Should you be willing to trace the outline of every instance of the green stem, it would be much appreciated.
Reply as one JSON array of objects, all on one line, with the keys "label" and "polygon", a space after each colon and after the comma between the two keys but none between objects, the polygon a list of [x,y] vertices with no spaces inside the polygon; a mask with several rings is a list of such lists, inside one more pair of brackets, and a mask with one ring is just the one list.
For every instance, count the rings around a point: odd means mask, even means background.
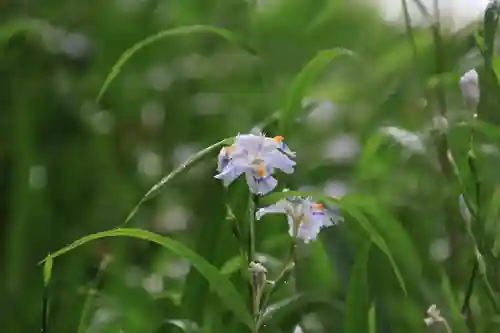
[{"label": "green stem", "polygon": [[278,291],[282,284],[288,279],[289,275],[288,273],[293,269],[296,259],[296,239],[294,236],[293,242],[290,249],[288,258],[285,264],[279,273],[274,281],[274,283],[265,295],[262,301],[259,316],[257,323],[257,327],[261,327],[264,313],[273,294]]},{"label": "green stem", "polygon": [[255,209],[258,202],[258,196],[256,195],[250,194],[249,205],[249,216],[248,220],[249,224],[249,259],[250,262],[256,260],[255,253]]},{"label": "green stem", "polygon": [[102,274],[105,270],[110,261],[110,257],[105,256],[100,263],[98,271],[95,278],[87,292],[87,295],[84,304],[81,316],[80,317],[79,324],[77,329],[77,333],[84,333],[86,328],[85,327],[85,323],[91,308],[92,301],[94,298],[97,286],[101,278]]},{"label": "green stem", "polygon": [[[258,202],[258,196],[250,193],[249,199],[248,210],[249,215],[248,220],[249,225],[248,254],[248,264],[256,260],[255,249],[255,212],[256,206]],[[252,310],[254,317],[254,322],[255,320],[253,331],[255,333],[258,331],[257,323],[258,319],[258,315],[260,310],[259,297],[259,293],[260,286],[256,283],[255,278],[253,274],[251,274],[250,283],[252,299]]]},{"label": "green stem", "polygon": [[[468,162],[471,173],[474,179],[475,187],[475,194],[476,208],[474,222],[476,232],[473,232],[472,228],[469,224],[467,227],[470,237],[474,245],[476,259],[474,263],[466,294],[462,308],[462,312],[467,314],[468,318],[470,315],[470,301],[474,288],[475,280],[479,274],[483,283],[483,286],[490,301],[497,312],[499,310],[499,306],[492,288],[488,280],[486,269],[481,253],[484,251],[485,242],[484,241],[484,225],[481,201],[481,184],[474,147],[475,129],[477,118],[477,113],[474,111],[469,141],[469,147]],[[468,324],[470,329],[473,324],[469,317]]]}]

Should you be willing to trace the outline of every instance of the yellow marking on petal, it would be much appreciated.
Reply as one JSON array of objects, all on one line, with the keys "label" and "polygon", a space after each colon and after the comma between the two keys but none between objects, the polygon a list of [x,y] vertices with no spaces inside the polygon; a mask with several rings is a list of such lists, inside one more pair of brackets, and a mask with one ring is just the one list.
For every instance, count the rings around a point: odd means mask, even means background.
[{"label": "yellow marking on petal", "polygon": [[324,205],[319,203],[316,203],[312,205],[313,207],[314,208],[320,210],[324,210]]},{"label": "yellow marking on petal", "polygon": [[284,139],[284,137],[282,136],[277,136],[273,138],[273,140],[279,143],[283,141]]},{"label": "yellow marking on petal", "polygon": [[257,172],[257,173],[260,178],[264,178],[266,174],[266,172],[265,168],[261,166],[262,167],[258,167]]}]

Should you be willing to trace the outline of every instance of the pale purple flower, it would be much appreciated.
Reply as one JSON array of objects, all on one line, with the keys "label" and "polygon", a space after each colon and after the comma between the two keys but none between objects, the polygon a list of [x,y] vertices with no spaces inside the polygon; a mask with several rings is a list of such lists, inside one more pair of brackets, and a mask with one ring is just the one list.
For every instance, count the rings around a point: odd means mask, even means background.
[{"label": "pale purple flower", "polygon": [[342,221],[342,217],[336,215],[332,215],[323,205],[315,202],[311,198],[293,197],[281,200],[274,204],[264,208],[259,209],[256,213],[256,219],[260,220],[263,215],[277,213],[286,214],[289,226],[289,235],[295,238],[302,239],[306,243],[315,240],[321,229],[334,225]]},{"label": "pale purple flower", "polygon": [[296,162],[292,160],[295,155],[283,142],[283,137],[279,136],[274,138],[270,138],[263,135],[246,134],[237,136],[233,145],[222,148],[219,154],[218,159],[217,171],[220,172],[214,177],[223,181],[224,186],[228,186],[241,175],[245,174],[247,183],[251,192],[255,194],[264,195],[272,191],[277,185],[277,180],[272,176],[276,168],[288,174],[293,173]]},{"label": "pale purple flower", "polygon": [[475,69],[473,69],[468,71],[460,78],[459,83],[462,94],[467,104],[471,106],[475,106],[479,103],[480,95],[479,78],[478,74]]},{"label": "pale purple flower", "polygon": [[466,223],[471,223],[472,217],[470,212],[465,201],[464,195],[462,193],[459,197],[459,204],[460,212],[462,217]]}]

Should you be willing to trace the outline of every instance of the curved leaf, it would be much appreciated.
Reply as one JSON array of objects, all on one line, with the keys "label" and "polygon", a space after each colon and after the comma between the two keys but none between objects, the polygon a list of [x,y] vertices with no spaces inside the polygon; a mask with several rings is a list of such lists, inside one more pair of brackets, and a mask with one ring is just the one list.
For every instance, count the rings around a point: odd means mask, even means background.
[{"label": "curved leaf", "polygon": [[286,96],[285,104],[281,112],[279,124],[280,132],[283,136],[284,135],[289,126],[300,113],[302,100],[306,91],[320,73],[325,71],[326,67],[336,58],[342,55],[354,55],[354,53],[346,49],[336,48],[338,49],[324,50],[319,52],[300,72],[293,81],[290,89]]},{"label": "curved leaf", "polygon": [[376,308],[375,303],[371,303],[373,304],[370,307],[370,308],[368,316],[369,329],[369,333],[375,333],[377,332],[376,323]]},{"label": "curved leaf", "polygon": [[245,266],[244,258],[240,256],[236,256],[225,262],[220,271],[224,275],[230,276]]},{"label": "curved leaf", "polygon": [[20,33],[27,33],[40,34],[39,22],[35,20],[25,19],[14,19],[9,22],[5,23],[0,26],[0,47],[3,47],[11,38]]},{"label": "curved leaf", "polygon": [[344,332],[349,333],[370,332],[369,317],[370,305],[368,293],[367,274],[367,268],[371,243],[371,241],[360,250],[356,260],[351,270],[348,291],[346,310],[346,315],[344,325]]},{"label": "curved leaf", "polygon": [[403,292],[407,295],[407,291],[406,284],[395,260],[385,240],[377,230],[370,222],[368,218],[362,213],[359,210],[345,202],[343,202],[342,208],[346,210],[353,217],[354,217],[361,226],[369,235],[373,243],[385,254],[389,261],[393,269],[395,275]]},{"label": "curved leaf", "polygon": [[170,325],[176,327],[186,333],[201,333],[203,332],[199,326],[194,322],[188,320],[182,319],[169,319],[171,320],[166,320],[165,323]]},{"label": "curved leaf", "polygon": [[129,214],[126,219],[122,226],[122,227],[126,225],[135,215],[141,206],[148,200],[158,193],[161,188],[174,178],[183,172],[188,170],[197,162],[215,150],[225,145],[230,143],[234,138],[226,138],[204,149],[193,155],[189,158],[183,163],[166,176],[164,177],[157,183],[144,195],[140,201]]},{"label": "curved leaf", "polygon": [[295,196],[306,197],[311,197],[319,201],[324,201],[332,203],[338,203],[342,200],[338,197],[328,196],[328,195],[316,192],[300,191],[285,191],[281,192],[275,192],[261,198],[260,202],[266,205],[272,204],[280,200]]},{"label": "curved leaf", "polygon": [[273,327],[280,327],[284,331],[288,331],[288,329],[296,326],[304,315],[308,313],[313,312],[319,309],[326,309],[331,313],[337,312],[342,313],[344,309],[342,304],[336,302],[332,302],[328,297],[321,297],[308,295],[300,293],[279,301],[268,306],[264,311],[260,320],[259,324],[263,326],[269,325]]},{"label": "curved leaf", "polygon": [[193,266],[206,278],[213,290],[219,296],[221,300],[228,309],[234,313],[235,317],[247,325],[251,328],[253,327],[253,320],[247,308],[240,295],[231,282],[212,265],[193,251],[181,243],[174,240],[145,230],[128,228],[119,228],[116,229],[97,233],[85,236],[77,240],[71,244],[47,256],[42,262],[47,262],[72,250],[88,242],[102,238],[113,237],[128,237],[146,240],[157,244],[190,261]]},{"label": "curved leaf", "polygon": [[46,261],[44,263],[43,271],[44,285],[47,287],[51,279],[52,274],[53,262],[52,258],[50,257],[48,257]]},{"label": "curved leaf", "polygon": [[255,55],[256,53],[252,48],[245,44],[243,42],[239,37],[232,32],[227,30],[211,26],[201,25],[196,25],[192,26],[188,26],[175,28],[171,29],[163,30],[146,38],[135,44],[124,52],[112,68],[110,73],[107,76],[103,85],[100,90],[95,102],[98,103],[112,82],[120,72],[122,68],[131,57],[140,50],[166,37],[192,34],[197,33],[210,33],[215,34],[241,47],[248,52]]}]

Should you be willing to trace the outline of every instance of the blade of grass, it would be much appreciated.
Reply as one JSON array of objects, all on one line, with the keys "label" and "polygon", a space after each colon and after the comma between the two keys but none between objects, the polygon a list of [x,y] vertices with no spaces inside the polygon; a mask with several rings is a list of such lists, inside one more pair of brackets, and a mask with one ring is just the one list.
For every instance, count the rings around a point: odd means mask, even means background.
[{"label": "blade of grass", "polygon": [[100,90],[96,99],[96,103],[98,104],[112,82],[119,74],[126,63],[138,52],[144,48],[164,38],[172,36],[178,36],[203,33],[209,33],[217,35],[227,40],[228,41],[237,45],[251,54],[256,55],[256,51],[244,43],[240,37],[228,30],[206,25],[196,25],[192,26],[187,26],[164,30],[150,36],[138,42],[124,52],[113,66],[110,73],[107,76]]},{"label": "blade of grass", "polygon": [[245,304],[240,295],[234,286],[225,276],[220,273],[218,269],[196,253],[181,243],[174,240],[145,230],[129,228],[118,228],[85,236],[75,241],[71,244],[47,256],[42,262],[52,260],[73,250],[80,246],[97,239],[112,237],[128,237],[145,240],[155,243],[190,261],[193,266],[207,279],[212,289],[219,297],[228,310],[232,311],[235,317],[250,328],[254,325],[252,318]]},{"label": "blade of grass", "polygon": [[124,223],[120,226],[122,227],[128,224],[138,211],[141,206],[147,201],[153,197],[158,193],[160,189],[177,176],[182,173],[189,170],[194,164],[202,159],[217,149],[231,142],[234,138],[226,138],[204,149],[193,155],[189,158],[182,164],[158,182],[143,196],[139,202],[129,214]]},{"label": "blade of grass", "polygon": [[353,52],[346,49],[337,48],[337,49],[325,50],[321,51],[310,61],[302,69],[292,82],[291,87],[286,96],[285,103],[280,115],[279,125],[280,133],[284,136],[296,117],[300,115],[302,99],[307,90],[319,74],[325,71],[327,67],[332,61],[340,56],[345,55],[354,56]]},{"label": "blade of grass", "polygon": [[349,333],[370,332],[369,317],[370,307],[368,291],[367,268],[370,250],[371,246],[371,242],[367,242],[360,250],[357,258],[351,270],[346,309],[346,315],[344,323],[344,332]]}]

